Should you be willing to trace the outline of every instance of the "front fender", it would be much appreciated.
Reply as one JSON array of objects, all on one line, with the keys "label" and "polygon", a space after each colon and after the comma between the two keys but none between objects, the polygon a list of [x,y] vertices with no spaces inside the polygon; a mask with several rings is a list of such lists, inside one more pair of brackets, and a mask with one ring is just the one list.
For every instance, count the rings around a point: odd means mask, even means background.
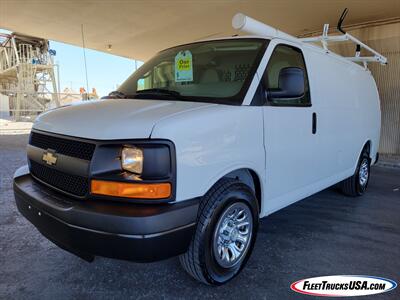
[{"label": "front fender", "polygon": [[196,110],[183,113],[162,120],[156,124],[152,134],[152,138],[165,138],[173,141],[176,149],[177,175],[177,201],[203,196],[215,182],[231,171],[243,168],[248,168],[259,174],[261,181],[264,177],[265,171],[265,154],[263,142],[263,116],[261,107],[241,106],[215,105]]}]

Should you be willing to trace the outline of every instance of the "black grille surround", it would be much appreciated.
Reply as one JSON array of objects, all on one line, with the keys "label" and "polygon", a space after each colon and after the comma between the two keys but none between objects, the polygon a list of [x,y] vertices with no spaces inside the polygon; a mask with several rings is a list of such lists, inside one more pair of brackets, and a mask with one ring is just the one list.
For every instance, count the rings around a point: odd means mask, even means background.
[{"label": "black grille surround", "polygon": [[[51,187],[75,197],[82,198],[86,197],[89,193],[89,180],[87,176],[89,174],[79,174],[83,176],[72,174],[70,174],[64,170],[57,169],[57,166],[50,166],[37,160],[34,160],[30,157],[28,157],[30,171],[34,178]],[[91,161],[97,144],[79,140],[74,138],[71,138],[38,132],[32,130],[29,140],[29,145],[42,149],[44,153],[48,149],[52,149],[56,153],[83,160]]]},{"label": "black grille surround", "polygon": [[31,132],[29,144],[36,147],[46,150],[51,149],[58,153],[77,158],[90,161],[92,159],[96,146],[95,144],[80,141],[73,139],[67,139],[50,135],[38,133],[39,132]]},{"label": "black grille surround", "polygon": [[32,160],[29,160],[31,174],[37,179],[55,188],[68,193],[75,195],[79,197],[83,197],[87,195],[89,191],[89,185],[88,178],[80,176],[68,174],[36,162]]},{"label": "black grille surround", "polygon": [[[107,140],[87,139],[46,132],[34,129],[32,130],[29,140],[28,157],[29,169],[32,177],[40,183],[54,189],[58,192],[66,194],[71,197],[82,200],[87,199],[105,201],[138,203],[149,204],[167,203],[175,201],[176,189],[176,152],[174,143],[166,139],[151,139],[147,138],[137,139],[123,139]],[[170,197],[161,199],[138,199],[91,194],[90,183],[92,179],[134,183],[157,183],[166,182],[171,184],[172,188]],[[150,159],[147,165],[149,172],[144,172],[139,179],[133,178],[122,169],[120,160],[121,150],[126,145],[133,145],[143,148],[146,153],[147,149],[167,147],[170,155],[163,155],[161,160],[169,159],[169,172],[160,177],[151,174],[154,167],[154,160]],[[50,152],[57,157],[56,163],[50,163],[42,157]],[[79,149],[87,149],[84,155]]]}]

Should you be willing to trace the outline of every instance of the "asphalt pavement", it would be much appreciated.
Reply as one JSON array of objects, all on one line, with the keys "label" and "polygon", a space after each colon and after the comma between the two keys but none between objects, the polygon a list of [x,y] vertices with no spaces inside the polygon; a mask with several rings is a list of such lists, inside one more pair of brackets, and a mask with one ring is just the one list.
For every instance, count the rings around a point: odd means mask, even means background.
[{"label": "asphalt pavement", "polygon": [[[180,266],[178,258],[147,264],[141,264],[98,257],[93,263],[88,263],[54,245],[46,239],[26,220],[17,212],[12,189],[12,177],[15,170],[26,163],[25,147],[28,135],[2,135],[0,141],[0,299],[163,299],[299,299],[312,299],[312,297],[298,294],[290,290],[290,284],[300,279],[318,276],[347,274],[380,276],[400,282],[400,169],[374,167],[368,191],[363,197],[353,199],[344,196],[332,187],[262,219],[255,248],[248,264],[241,274],[229,283],[220,287],[211,287],[200,284],[189,277]],[[400,299],[400,287],[393,291],[376,296],[360,297],[356,299]]]}]

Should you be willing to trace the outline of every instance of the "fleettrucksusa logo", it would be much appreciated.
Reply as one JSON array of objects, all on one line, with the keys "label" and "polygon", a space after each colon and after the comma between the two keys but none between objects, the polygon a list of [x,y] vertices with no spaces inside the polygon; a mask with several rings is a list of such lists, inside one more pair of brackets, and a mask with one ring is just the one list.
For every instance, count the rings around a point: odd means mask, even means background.
[{"label": "fleettrucksusa logo", "polygon": [[335,276],[327,276],[304,279],[292,283],[290,287],[293,291],[303,294],[315,296],[328,297],[338,297],[361,296],[377,294],[391,291],[397,287],[397,283],[392,280],[384,278],[371,276],[353,275],[337,275]]}]

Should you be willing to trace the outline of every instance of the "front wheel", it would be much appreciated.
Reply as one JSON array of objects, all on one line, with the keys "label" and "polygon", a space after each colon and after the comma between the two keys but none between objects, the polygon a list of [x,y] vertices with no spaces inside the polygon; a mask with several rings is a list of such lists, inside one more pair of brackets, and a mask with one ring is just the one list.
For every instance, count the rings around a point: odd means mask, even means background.
[{"label": "front wheel", "polygon": [[252,251],[256,237],[258,226],[258,217],[259,219],[257,200],[252,190],[246,185],[234,179],[222,179],[204,196],[200,205],[197,223],[197,227],[190,246],[187,252],[179,257],[183,267],[190,275],[200,282],[212,285],[218,285],[223,284],[235,277],[244,267]]}]

